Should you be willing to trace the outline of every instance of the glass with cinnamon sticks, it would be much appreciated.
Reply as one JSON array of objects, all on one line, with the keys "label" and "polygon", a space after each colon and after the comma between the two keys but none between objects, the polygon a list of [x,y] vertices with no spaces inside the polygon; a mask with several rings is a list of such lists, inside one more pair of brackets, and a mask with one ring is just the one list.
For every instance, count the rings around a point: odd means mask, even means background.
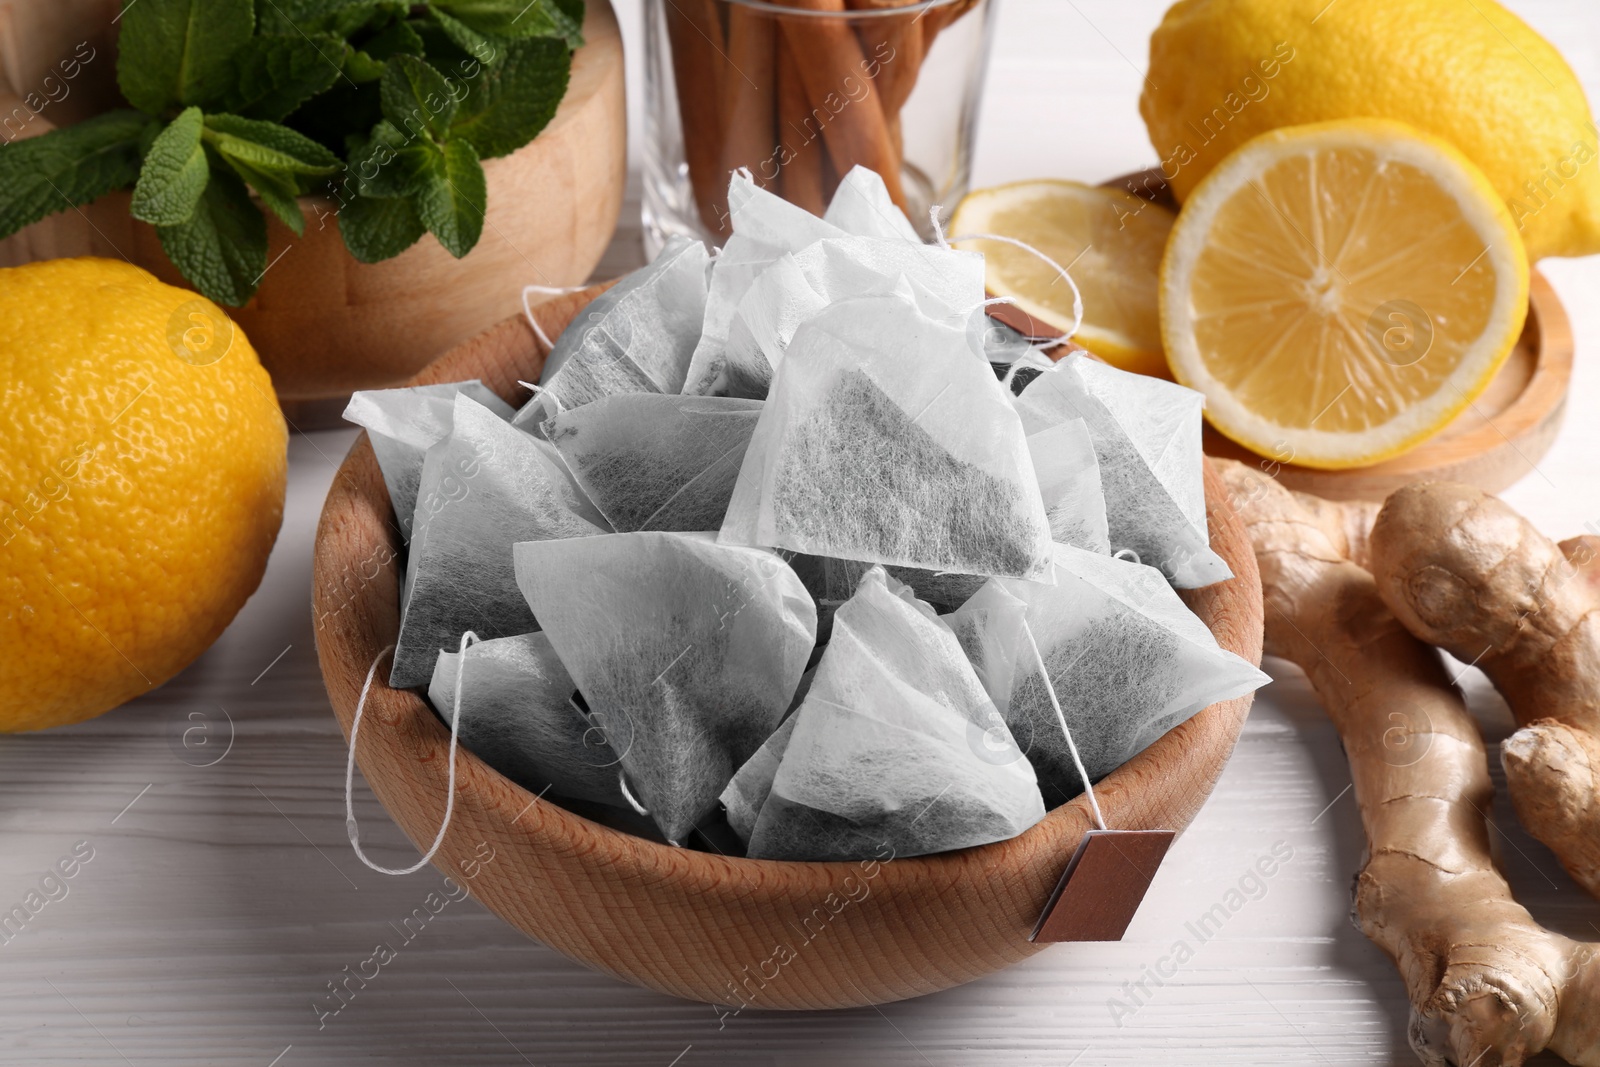
[{"label": "glass with cinnamon sticks", "polygon": [[856,164],[876,170],[913,224],[928,237],[928,205],[953,206],[967,190],[977,108],[988,52],[991,0],[646,0],[647,121],[643,221],[652,255],[674,233],[720,242],[730,233],[726,196],[730,171],[747,167],[756,183],[819,215],[843,176]]}]

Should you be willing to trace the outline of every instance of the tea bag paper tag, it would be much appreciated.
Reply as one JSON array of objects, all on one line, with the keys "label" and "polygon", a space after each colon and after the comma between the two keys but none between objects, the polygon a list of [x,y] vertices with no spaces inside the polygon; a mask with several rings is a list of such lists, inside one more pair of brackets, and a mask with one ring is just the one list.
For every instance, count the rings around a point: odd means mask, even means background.
[{"label": "tea bag paper tag", "polygon": [[1170,830],[1094,830],[1085,833],[1028,939],[1032,942],[1119,941],[1124,936],[1176,834]]}]

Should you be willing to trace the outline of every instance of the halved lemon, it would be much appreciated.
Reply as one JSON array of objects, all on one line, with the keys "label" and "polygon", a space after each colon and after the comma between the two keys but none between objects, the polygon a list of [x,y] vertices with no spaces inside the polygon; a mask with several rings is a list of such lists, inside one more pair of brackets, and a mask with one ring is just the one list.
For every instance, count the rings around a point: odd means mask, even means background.
[{"label": "halved lemon", "polygon": [[[1085,185],[1063,180],[1036,180],[978,190],[963,199],[950,222],[950,235],[994,233],[1030,244],[1067,268],[1083,295],[1084,322],[1073,339],[1113,365],[1136,372],[1169,376],[1161,345],[1158,298],[1159,266],[1174,219],[1172,212],[1119,189]],[[985,254],[987,287],[992,296],[1010,297],[1018,308],[1050,331],[1064,334],[1073,324],[1072,290],[1047,263],[1023,249],[990,239],[956,242],[957,246]]]},{"label": "halved lemon", "polygon": [[1398,122],[1358,119],[1286,128],[1254,138],[1225,159],[1191,194],[1173,231],[1161,269],[1161,332],[1176,379],[1206,394],[1209,421],[1222,433],[1256,452],[1300,465],[1329,469],[1370,465],[1404,452],[1439,431],[1479,395],[1498,371],[1520,335],[1527,309],[1529,270],[1524,247],[1509,212],[1481,171],[1451,145]]}]

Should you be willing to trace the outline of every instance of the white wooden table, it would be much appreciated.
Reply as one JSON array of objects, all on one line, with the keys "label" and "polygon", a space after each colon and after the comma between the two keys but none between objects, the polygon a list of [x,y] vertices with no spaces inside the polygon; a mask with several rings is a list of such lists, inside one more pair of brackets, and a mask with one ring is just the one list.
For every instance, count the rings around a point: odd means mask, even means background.
[{"label": "white wooden table", "polygon": [[[1414,1062],[1405,1042],[1406,998],[1390,963],[1348,923],[1349,885],[1364,846],[1344,757],[1298,670],[1276,662],[1218,790],[1170,854],[1123,943],[1056,947],[1022,965],[959,990],[883,1008],[795,1016],[745,1012],[721,1028],[713,1008],[669,1000],[588,972],[506,927],[470,899],[447,904],[335,1015],[329,984],[366,958],[444,883],[436,871],[390,879],[363,868],[346,843],[341,795],[345,750],[317,673],[309,600],[311,537],[326,488],[354,433],[344,431],[295,436],[285,523],[263,586],[216,646],[163,689],[91,723],[38,735],[0,737],[0,912],[21,901],[73,847],[92,857],[20,933],[0,943],[0,1062],[11,1064],[463,1065],[930,1064],[1404,1064]],[[1147,36],[1165,5],[1157,0],[1002,0],[976,179],[983,184],[1044,174],[1098,180],[1153,160],[1135,109]],[[1600,369],[1587,350],[1600,340],[1600,261],[1545,264],[1574,318],[1581,349],[1567,425],[1553,451],[1507,496],[1555,536],[1600,529]],[[1516,824],[1503,798],[1496,806],[1497,844],[1518,896],[1542,922],[1576,937],[1600,937],[1600,910]],[[1561,47],[1600,100],[1600,14],[1589,0],[1518,0],[1512,4]],[[1184,928],[1227,894],[1275,844],[1293,857],[1205,943]],[[369,849],[397,866],[415,856],[361,785],[357,803]],[[1112,1002],[1183,939],[1194,956],[1130,1012]],[[1474,671],[1467,682],[1492,739],[1505,735],[1510,717]],[[619,270],[637,261],[637,223],[630,217],[608,263]],[[637,38],[637,0],[626,0],[623,25]]]}]

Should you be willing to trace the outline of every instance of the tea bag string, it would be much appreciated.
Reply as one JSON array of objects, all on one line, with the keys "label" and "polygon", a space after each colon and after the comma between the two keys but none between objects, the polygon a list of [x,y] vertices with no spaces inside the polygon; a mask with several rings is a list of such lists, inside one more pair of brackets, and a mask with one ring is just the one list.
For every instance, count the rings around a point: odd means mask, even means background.
[{"label": "tea bag string", "polygon": [[534,314],[529,301],[529,295],[535,293],[543,295],[566,295],[583,291],[587,287],[581,286],[560,287],[528,284],[522,288],[521,299],[525,316],[533,332],[546,349],[551,349],[555,346]]},{"label": "tea bag string", "polygon": [[[1053,347],[1071,340],[1081,327],[1084,313],[1081,292],[1067,269],[1046,253],[1034,246],[1015,238],[991,233],[975,233],[946,236],[940,221],[941,205],[932,205],[929,210],[930,221],[937,245],[942,249],[951,250],[953,241],[989,240],[1011,245],[1035,256],[1055,271],[1058,276],[1067,283],[1073,295],[1073,320],[1071,328],[1065,333],[1054,339],[1034,339],[1047,342],[1040,347]],[[1013,303],[1010,297],[985,301],[983,306],[997,302]]]},{"label": "tea bag string", "polygon": [[458,653],[457,675],[454,686],[448,759],[446,808],[439,830],[427,852],[412,866],[401,869],[391,869],[375,863],[363,851],[360,844],[358,824],[353,809],[353,780],[357,740],[364,709],[378,666],[396,648],[392,644],[379,652],[369,668],[358,701],[352,724],[345,787],[346,824],[349,841],[358,858],[370,869],[386,875],[407,875],[417,872],[430,863],[440,848],[452,819],[456,790],[457,755],[459,739],[459,721],[467,648],[480,640],[473,631],[465,631],[462,636]]},{"label": "tea bag string", "polygon": [[1080,777],[1097,826],[1102,830],[1108,829],[1088,775],[1058,700],[1056,692],[1030,626],[1024,618],[1023,629],[1042,677],[1054,711],[1063,732],[1076,770]]}]

